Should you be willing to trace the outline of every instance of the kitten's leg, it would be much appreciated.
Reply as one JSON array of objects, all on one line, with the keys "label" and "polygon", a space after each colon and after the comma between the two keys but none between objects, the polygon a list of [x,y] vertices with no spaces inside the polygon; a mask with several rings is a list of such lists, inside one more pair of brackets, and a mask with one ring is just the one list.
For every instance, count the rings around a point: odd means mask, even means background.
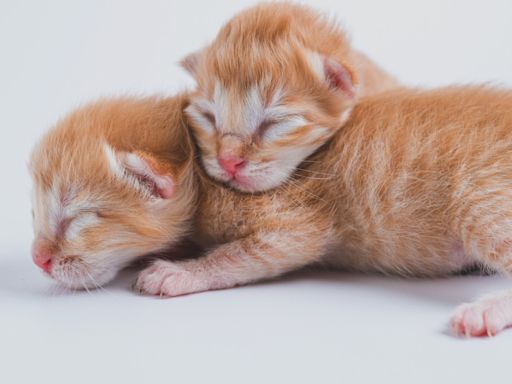
[{"label": "kitten's leg", "polygon": [[[471,207],[466,209],[470,215],[463,220],[460,227],[466,253],[474,256],[485,265],[499,272],[507,274],[512,273],[512,214],[507,214],[507,199],[503,199],[503,195],[497,200],[489,197],[483,198]],[[472,303],[464,304],[457,308],[450,322],[453,331],[457,334],[468,336],[491,336],[512,325],[512,290],[486,296]]]},{"label": "kitten's leg", "polygon": [[303,233],[275,232],[254,234],[248,237],[219,246],[199,259],[179,262],[172,262],[161,260],[155,261],[153,265],[141,272],[135,286],[141,292],[164,296],[175,296],[210,290],[228,288],[274,277],[307,265],[319,259],[325,253],[326,232],[314,238]]}]

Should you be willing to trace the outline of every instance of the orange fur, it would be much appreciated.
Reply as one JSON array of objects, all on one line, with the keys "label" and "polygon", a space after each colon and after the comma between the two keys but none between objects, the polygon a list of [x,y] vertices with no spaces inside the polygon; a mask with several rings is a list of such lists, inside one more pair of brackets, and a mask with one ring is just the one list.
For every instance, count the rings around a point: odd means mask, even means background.
[{"label": "orange fur", "polygon": [[[213,177],[243,191],[252,192],[272,189],[285,181],[300,162],[326,142],[346,121],[357,99],[357,93],[363,96],[397,87],[397,82],[362,54],[353,50],[340,27],[335,21],[307,7],[288,3],[264,3],[241,12],[226,23],[212,43],[200,51],[185,58],[183,65],[195,78],[198,86],[189,109],[190,123],[197,137],[206,171]],[[241,165],[238,177],[229,174],[223,165],[223,157],[236,158]],[[234,135],[239,139],[235,142],[231,140]]]},{"label": "orange fur", "polygon": [[[78,257],[88,266],[109,265],[115,270],[123,265],[125,259],[118,252],[97,257],[103,246],[113,241],[132,259],[145,253],[163,249],[187,234],[209,251],[201,258],[181,262],[158,261],[139,275],[137,287],[144,292],[172,296],[211,289],[226,288],[276,276],[312,263],[318,263],[355,270],[422,276],[445,275],[477,262],[497,271],[510,272],[512,267],[511,233],[509,211],[512,200],[512,162],[509,155],[512,148],[512,92],[484,88],[443,88],[427,92],[403,89],[367,98],[355,108],[350,120],[326,146],[305,161],[287,183],[270,192],[252,195],[237,193],[210,180],[195,159],[187,128],[181,121],[181,108],[186,106],[185,98],[162,100],[155,99],[110,101],[93,105],[73,114],[47,136],[36,149],[32,164],[36,190],[35,220],[39,239],[47,235],[46,204],[37,204],[55,179],[63,191],[79,188],[72,203],[97,207],[99,224],[86,229],[72,242],[54,243],[57,256],[70,265],[69,256]],[[97,149],[105,140],[118,151],[141,150],[155,162],[154,173],[172,171],[177,184],[172,200],[151,200],[130,184],[122,183],[107,166],[108,158]],[[499,323],[488,320],[483,330],[492,333],[512,323],[512,311],[500,313]],[[464,314],[456,318],[456,326],[468,323]],[[507,294],[499,302],[512,306]],[[476,335],[482,328],[475,327],[469,332]]]},{"label": "orange fur", "polygon": [[[186,100],[184,96],[171,99],[148,98],[142,101],[128,98],[113,100],[104,100],[79,109],[63,120],[40,141],[33,152],[30,168],[34,183],[34,228],[35,234],[34,249],[46,252],[50,251],[54,259],[52,275],[63,284],[77,288],[94,286],[109,281],[117,271],[137,256],[160,251],[180,239],[187,233],[196,195],[192,186],[191,144],[184,128],[178,129],[182,120],[181,110]],[[145,160],[156,173],[168,174],[173,178],[176,185],[174,197],[168,200],[149,198],[129,180],[122,180],[113,173],[108,164],[104,149],[107,143],[118,154],[133,152]],[[78,232],[76,236],[70,236],[69,232]]]},{"label": "orange fur", "polygon": [[[508,211],[512,205],[512,163],[509,155],[512,150],[512,92],[481,88],[451,88],[429,91],[400,90],[366,99],[354,110],[352,118],[327,146],[303,163],[289,182],[271,192],[251,196],[241,195],[213,183],[199,170],[200,201],[194,225],[194,239],[211,250],[200,259],[176,263],[158,261],[139,275],[137,287],[144,292],[172,296],[211,289],[225,288],[272,277],[314,263],[367,272],[374,271],[412,276],[439,276],[462,270],[475,263],[505,273],[512,272],[512,229]],[[509,291],[461,306],[450,321],[454,332],[470,336],[493,335],[512,324],[512,295]]]},{"label": "orange fur", "polygon": [[[277,230],[296,231],[302,248],[307,249],[303,241],[334,250],[323,261],[352,269],[416,275],[437,275],[458,270],[466,263],[480,262],[502,270],[507,268],[501,252],[508,228],[500,221],[494,226],[478,225],[480,218],[465,218],[477,212],[496,215],[497,221],[505,208],[497,201],[506,201],[512,163],[506,154],[512,147],[512,137],[509,133],[512,122],[512,93],[482,88],[454,88],[427,92],[402,90],[368,98],[355,108],[352,118],[324,149],[307,160],[288,183],[273,192],[255,196],[236,195],[203,179],[206,187],[195,229],[208,243],[216,244],[239,239],[248,234]],[[456,259],[453,251],[460,240],[467,254]],[[290,254],[290,263],[304,264],[298,254]],[[485,204],[480,210],[470,201],[473,195]],[[233,223],[241,223],[236,229]]]}]

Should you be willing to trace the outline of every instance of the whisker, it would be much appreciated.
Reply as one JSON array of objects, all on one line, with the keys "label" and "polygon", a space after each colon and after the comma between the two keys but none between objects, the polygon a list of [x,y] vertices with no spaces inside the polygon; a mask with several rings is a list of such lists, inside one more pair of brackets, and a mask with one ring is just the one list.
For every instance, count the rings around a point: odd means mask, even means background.
[{"label": "whisker", "polygon": [[305,168],[295,167],[289,167],[284,169],[288,171],[302,172],[306,172],[306,173],[322,175],[331,176],[331,177],[335,176],[335,173],[331,173],[313,170]]},{"label": "whisker", "polygon": [[84,270],[90,280],[95,287],[96,288],[105,293],[111,294],[111,292],[109,291],[99,284],[98,284],[94,278],[86,268],[85,270]]},{"label": "whisker", "polygon": [[89,295],[92,295],[86,284],[84,279],[80,279],[80,283],[82,286],[86,291]]}]

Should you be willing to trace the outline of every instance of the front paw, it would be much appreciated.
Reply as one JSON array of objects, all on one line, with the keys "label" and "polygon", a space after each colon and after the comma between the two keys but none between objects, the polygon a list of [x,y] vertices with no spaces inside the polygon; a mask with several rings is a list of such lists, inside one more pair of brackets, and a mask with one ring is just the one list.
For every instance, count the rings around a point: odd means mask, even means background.
[{"label": "front paw", "polygon": [[149,267],[142,271],[139,275],[135,284],[135,289],[141,293],[153,295],[158,295],[162,297],[173,297],[207,290],[206,281],[197,274],[185,268],[183,264],[161,260],[157,260]]}]

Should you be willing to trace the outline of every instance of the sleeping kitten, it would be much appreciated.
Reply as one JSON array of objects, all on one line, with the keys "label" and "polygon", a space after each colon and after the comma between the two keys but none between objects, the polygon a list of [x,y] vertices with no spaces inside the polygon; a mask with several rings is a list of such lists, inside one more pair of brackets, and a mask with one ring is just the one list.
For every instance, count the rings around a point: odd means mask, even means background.
[{"label": "sleeping kitten", "polygon": [[[326,147],[307,160],[288,183],[270,192],[254,195],[236,193],[211,181],[197,163],[178,110],[171,113],[169,109],[183,107],[185,102],[153,99],[112,101],[93,105],[74,114],[46,137],[36,149],[32,163],[35,185],[35,261],[54,278],[72,287],[104,283],[129,260],[145,253],[166,248],[189,232],[195,241],[209,250],[202,258],[185,261],[157,261],[139,275],[136,285],[144,293],[171,296],[231,287],[274,277],[313,263],[362,271],[374,271],[412,276],[439,276],[461,270],[476,263],[504,273],[511,271],[512,250],[507,210],[512,201],[512,133],[512,92],[478,88],[453,88],[426,92],[402,90],[368,98],[355,107],[351,120],[337,133]],[[512,323],[512,293],[506,292],[462,306],[451,320],[454,331],[472,336],[493,335]],[[92,217],[75,214],[81,210]],[[165,145],[172,149],[166,156]]]},{"label": "sleeping kitten", "polygon": [[190,227],[190,219],[194,211],[196,196],[193,180],[191,148],[185,128],[180,128],[185,98],[180,96],[168,99],[149,98],[142,101],[132,99],[104,100],[75,111],[44,136],[34,150],[30,164],[30,170],[34,182],[33,205],[33,223],[35,238],[32,251],[34,262],[45,272],[64,285],[73,288],[86,288],[103,285],[112,279],[118,271],[138,256],[164,250],[185,236]]},{"label": "sleeping kitten", "polygon": [[352,50],[343,32],[335,22],[309,8],[288,3],[260,4],[237,15],[222,28],[217,37],[210,45],[186,58],[182,64],[194,77],[198,86],[187,112],[192,121],[206,171],[214,178],[242,191],[251,192],[268,190],[281,184],[289,177],[298,164],[322,145],[346,122],[358,97],[383,91],[397,86],[396,81],[362,54]]}]

